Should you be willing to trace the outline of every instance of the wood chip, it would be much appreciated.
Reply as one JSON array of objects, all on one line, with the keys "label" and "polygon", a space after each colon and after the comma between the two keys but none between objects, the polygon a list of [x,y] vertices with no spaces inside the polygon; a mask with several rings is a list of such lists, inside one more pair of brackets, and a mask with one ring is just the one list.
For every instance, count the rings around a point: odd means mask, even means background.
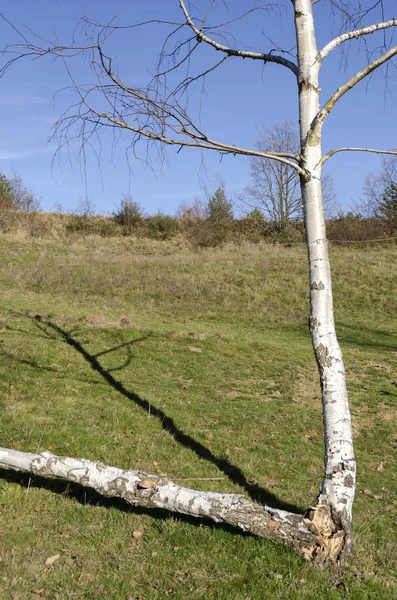
[{"label": "wood chip", "polygon": [[269,520],[268,520],[266,524],[267,528],[271,531],[275,531],[279,529],[280,528],[280,524],[275,521],[271,519]]},{"label": "wood chip", "polygon": [[139,489],[147,489],[151,488],[155,486],[157,482],[155,480],[151,479],[143,479],[137,484]]},{"label": "wood chip", "polygon": [[145,533],[141,530],[135,530],[132,532],[132,536],[136,539],[138,540],[143,538],[144,534]]}]

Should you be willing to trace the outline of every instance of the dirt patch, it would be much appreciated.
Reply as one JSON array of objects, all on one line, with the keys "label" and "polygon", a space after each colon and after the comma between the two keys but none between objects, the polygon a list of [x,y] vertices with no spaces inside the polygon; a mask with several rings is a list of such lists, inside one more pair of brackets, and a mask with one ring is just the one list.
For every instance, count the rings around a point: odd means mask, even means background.
[{"label": "dirt patch", "polygon": [[82,320],[82,324],[95,328],[113,328],[132,329],[139,330],[142,328],[140,326],[132,322],[126,317],[122,317],[118,320],[110,320],[103,316],[85,316]]},{"label": "dirt patch", "polygon": [[318,408],[321,404],[321,394],[319,384],[319,379],[317,371],[314,369],[309,369],[301,367],[298,367],[297,371],[297,375],[293,391],[293,401],[303,406],[309,406]]},{"label": "dirt patch", "polygon": [[189,337],[194,339],[203,341],[207,339],[208,338],[208,334],[204,333],[189,333]]}]

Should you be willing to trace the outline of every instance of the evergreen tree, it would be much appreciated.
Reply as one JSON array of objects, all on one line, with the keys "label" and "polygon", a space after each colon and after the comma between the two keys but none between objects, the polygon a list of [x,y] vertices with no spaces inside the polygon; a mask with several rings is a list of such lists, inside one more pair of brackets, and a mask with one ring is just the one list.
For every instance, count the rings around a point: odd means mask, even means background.
[{"label": "evergreen tree", "polygon": [[227,199],[226,195],[225,190],[222,186],[219,186],[213,195],[209,198],[207,207],[209,220],[218,222],[223,221],[228,221],[233,220],[233,205],[231,201]]},{"label": "evergreen tree", "polygon": [[393,229],[397,227],[397,184],[392,181],[388,187],[385,190],[382,198],[379,203],[378,211],[379,215],[386,219],[392,227]]},{"label": "evergreen tree", "polygon": [[4,175],[0,173],[0,208],[8,208],[12,207],[13,203],[13,187],[9,179]]}]

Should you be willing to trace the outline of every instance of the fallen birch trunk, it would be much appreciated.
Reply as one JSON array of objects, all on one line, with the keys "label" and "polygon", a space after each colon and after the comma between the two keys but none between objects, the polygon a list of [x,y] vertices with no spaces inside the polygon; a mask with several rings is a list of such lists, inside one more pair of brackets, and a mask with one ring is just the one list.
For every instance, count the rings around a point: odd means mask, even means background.
[{"label": "fallen birch trunk", "polygon": [[91,488],[106,497],[120,497],[131,505],[149,508],[158,508],[193,517],[210,519],[218,523],[227,523],[241,530],[266,539],[277,541],[289,546],[309,560],[318,559],[322,562],[327,561],[335,562],[343,548],[344,538],[343,529],[336,527],[331,517],[329,506],[319,505],[310,509],[306,515],[297,514],[256,504],[241,494],[227,494],[198,491],[179,486],[163,477],[154,476],[141,471],[125,470],[84,459],[56,456],[46,451],[39,454],[33,454],[0,448],[0,467],[17,471],[23,471],[42,476],[53,476]]}]

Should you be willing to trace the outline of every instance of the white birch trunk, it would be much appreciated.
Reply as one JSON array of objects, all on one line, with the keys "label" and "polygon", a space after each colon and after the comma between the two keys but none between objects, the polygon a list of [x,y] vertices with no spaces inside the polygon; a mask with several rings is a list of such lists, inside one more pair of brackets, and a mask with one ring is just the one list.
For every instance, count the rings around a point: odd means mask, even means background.
[{"label": "white birch trunk", "polygon": [[337,340],[334,322],[331,277],[322,201],[321,174],[321,127],[314,132],[310,128],[319,110],[319,99],[320,93],[318,77],[320,64],[318,57],[311,4],[311,0],[295,0],[295,18],[298,52],[299,76],[299,100],[302,161],[301,165],[308,173],[308,179],[301,177],[301,183],[308,253],[310,284],[310,330],[313,347],[319,370],[322,393],[325,453],[324,476],[317,504],[329,507],[336,529],[343,531],[345,536],[343,552],[347,556],[353,552],[351,528],[352,508],[355,489],[355,460],[353,450],[351,422],[342,354]]},{"label": "white birch trunk", "polygon": [[[8,449],[0,448],[0,467],[17,471],[23,471],[42,476],[55,476],[94,489],[104,497],[120,497],[131,505],[152,508],[158,508],[190,516],[210,519],[218,523],[226,523],[257,536],[280,542],[291,547],[298,553],[309,559],[315,554],[328,559],[330,544],[323,544],[319,541],[313,521],[302,515],[255,504],[242,494],[227,494],[198,491],[182,487],[165,478],[134,470],[124,470],[83,459],[56,456],[49,452],[34,454]],[[337,535],[330,546],[339,545],[339,540]]]}]

